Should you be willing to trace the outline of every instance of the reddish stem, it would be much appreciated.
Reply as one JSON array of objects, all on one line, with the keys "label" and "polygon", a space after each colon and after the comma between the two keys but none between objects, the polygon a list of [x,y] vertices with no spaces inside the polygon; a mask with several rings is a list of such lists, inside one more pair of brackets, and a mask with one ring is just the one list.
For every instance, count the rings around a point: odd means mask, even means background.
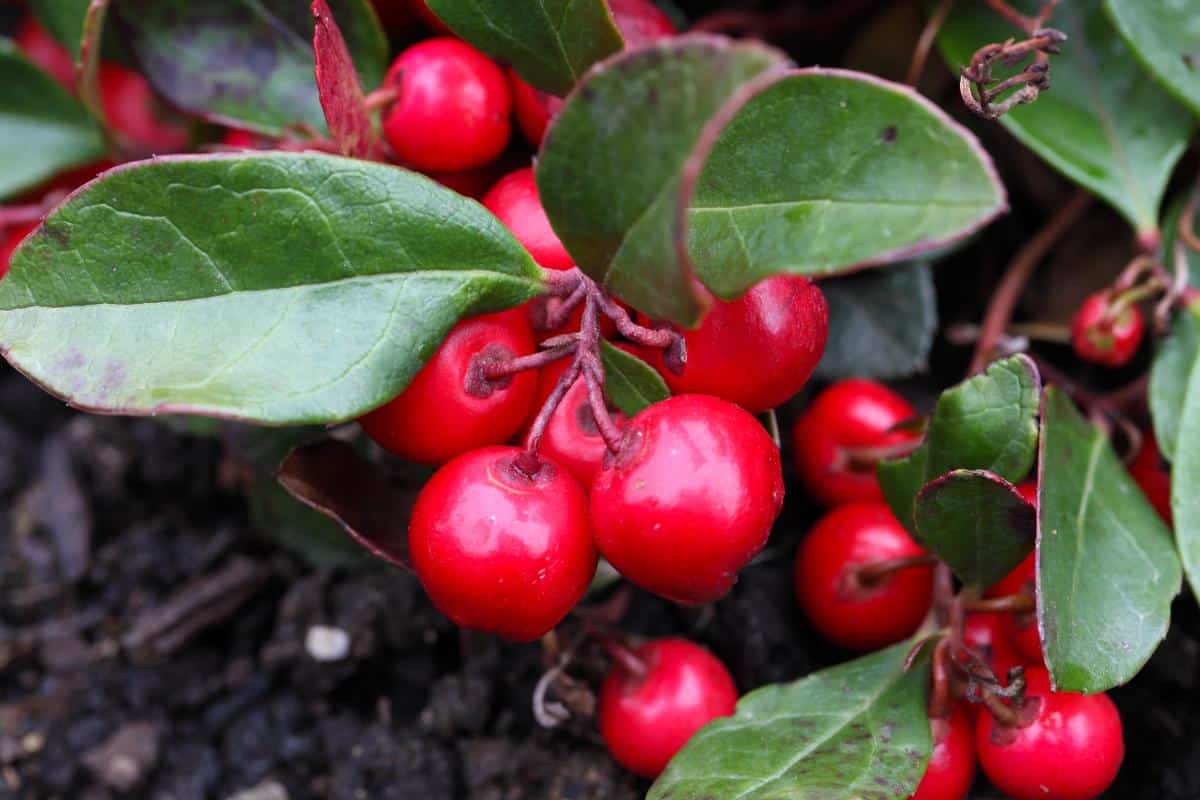
[{"label": "reddish stem", "polygon": [[649,667],[645,661],[624,644],[606,636],[601,642],[603,646],[613,660],[628,672],[638,678],[645,678],[649,671]]},{"label": "reddish stem", "polygon": [[388,105],[395,101],[398,95],[396,86],[392,85],[387,85],[374,90],[366,95],[364,99],[364,107],[369,112],[373,111]]},{"label": "reddish stem", "polygon": [[950,641],[946,638],[942,638],[936,643],[931,659],[931,691],[928,706],[928,716],[932,719],[944,719],[950,716],[951,710],[950,683],[950,668],[948,662],[950,658]]},{"label": "reddish stem", "polygon": [[1021,614],[1034,612],[1036,608],[1036,603],[1033,596],[1026,594],[1014,595],[996,598],[987,598],[964,602],[963,607],[965,612],[995,612]]},{"label": "reddish stem", "polygon": [[564,347],[556,347],[525,356],[515,357],[509,359],[497,361],[490,361],[482,366],[482,374],[487,380],[492,381],[498,380],[526,370],[539,369],[571,355],[574,351],[573,345]]},{"label": "reddish stem", "polygon": [[917,567],[928,567],[935,566],[938,562],[937,557],[931,554],[920,554],[900,557],[861,564],[853,567],[847,572],[847,578],[854,585],[868,587],[877,584],[896,572],[905,569]]},{"label": "reddish stem", "polygon": [[931,15],[921,33],[915,48],[905,80],[906,85],[915,87],[924,71],[925,65],[937,35],[955,4],[955,0],[941,0],[940,4]]}]

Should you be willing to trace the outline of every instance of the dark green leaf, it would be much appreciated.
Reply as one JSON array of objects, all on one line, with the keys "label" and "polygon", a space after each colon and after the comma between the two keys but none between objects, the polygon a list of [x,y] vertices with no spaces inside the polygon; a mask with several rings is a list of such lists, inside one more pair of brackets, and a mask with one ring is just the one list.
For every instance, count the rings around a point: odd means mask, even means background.
[{"label": "dark green leaf", "polygon": [[[1189,114],[1167,93],[1146,79],[1145,73],[1108,20],[1098,0],[1073,0],[1058,5],[1049,24],[1069,35],[1060,55],[1051,56],[1050,79],[1052,88],[1032,104],[1019,107],[1002,117],[1000,122],[1020,140],[1067,177],[1105,199],[1142,232],[1149,234],[1157,229],[1158,209],[1173,166],[1184,151],[1194,123]],[[1021,35],[982,2],[960,2],[943,27],[938,43],[955,74],[980,46]],[[1016,0],[1012,6],[1029,13],[1041,7],[1041,0]]]},{"label": "dark green leaf", "polygon": [[[1175,269],[1177,251],[1175,245],[1178,238],[1178,228],[1181,216],[1187,205],[1189,198],[1188,193],[1182,193],[1170,204],[1164,217],[1162,234],[1163,240],[1160,256],[1170,272]],[[1184,245],[1181,249],[1188,276],[1188,283],[1194,287],[1200,287],[1200,252]],[[1200,213],[1190,222],[1192,230],[1200,230]]]},{"label": "dark green leaf", "polygon": [[9,40],[0,39],[0,198],[9,198],[42,183],[62,171],[92,162],[105,154],[105,144],[101,132],[90,116],[61,86],[26,59]]},{"label": "dark green leaf", "polygon": [[912,90],[865,75],[837,70],[782,70],[781,56],[757,46],[707,37],[687,36],[611,59],[605,69],[594,72],[570,98],[548,135],[538,167],[539,188],[554,226],[580,266],[642,312],[692,326],[703,311],[686,276],[691,268],[719,297],[732,298],[771,273],[828,274],[905,258],[949,243],[980,227],[1004,208],[1004,196],[987,159],[972,136]]},{"label": "dark green leaf", "polygon": [[897,519],[912,534],[916,535],[916,524],[914,514],[916,497],[927,482],[928,445],[923,444],[906,458],[881,461],[876,465],[877,476],[885,499]]},{"label": "dark green leaf", "polygon": [[1186,418],[1200,416],[1200,321],[1200,306],[1191,306],[1178,312],[1169,335],[1159,343],[1152,368],[1149,390],[1149,404],[1159,451],[1169,461],[1175,461],[1180,429]]},{"label": "dark green leaf", "polygon": [[768,685],[741,698],[735,716],[716,720],[695,734],[652,787],[647,800],[781,800],[785,798],[858,798],[862,800],[888,800],[910,796],[923,774],[931,747],[926,704],[929,670],[925,659],[906,673],[902,667],[913,642],[906,642],[787,684]]},{"label": "dark green leaf", "polygon": [[[326,130],[314,75],[314,59],[312,47],[313,20],[307,3],[293,0],[119,0],[114,9],[128,33],[129,42],[155,88],[180,108],[220,123],[278,136],[289,126],[299,123]],[[330,0],[329,4],[347,42],[363,87],[368,91],[379,86],[387,66],[388,44],[367,0]]]},{"label": "dark green leaf", "polygon": [[30,8],[37,19],[57,41],[65,46],[74,57],[78,59],[83,33],[84,20],[91,0],[29,0]]},{"label": "dark green leaf", "polygon": [[1020,481],[1029,473],[1036,456],[1038,428],[1036,419],[1039,408],[1041,386],[1037,368],[1027,356],[1017,355],[993,363],[985,371],[944,392],[938,401],[927,431],[929,450],[926,477],[928,481],[955,469],[988,470],[1009,481]]},{"label": "dark green leaf", "polygon": [[464,39],[491,56],[512,65],[525,81],[547,92],[565,96],[592,64],[622,49],[623,40],[603,0],[428,0],[428,4],[438,17]]},{"label": "dark green leaf", "polygon": [[0,283],[0,346],[10,361],[35,381],[80,407],[119,413],[198,413],[272,424],[322,423],[353,418],[399,394],[460,317],[515,306],[537,292],[539,271],[508,231],[480,205],[413,173],[395,167],[315,154],[268,154],[163,158],[114,170],[61,205],[16,253],[9,276]]},{"label": "dark green leaf", "polygon": [[959,579],[966,583],[986,587],[994,584],[1010,573],[1033,550],[1036,532],[1036,513],[1034,507],[1025,501],[1011,483],[990,472],[979,470],[955,470],[931,481],[918,494],[915,506],[915,519],[918,541],[944,561]]},{"label": "dark green leaf", "polygon": [[665,382],[656,370],[640,358],[624,351],[606,341],[601,342],[601,355],[606,374],[605,392],[609,400],[624,414],[631,417],[650,405],[668,398],[670,392]]},{"label": "dark green leaf", "polygon": [[1167,528],[1120,462],[1102,431],[1087,422],[1064,393],[1052,387],[1046,391],[1039,482],[1038,585],[1039,621],[1046,662],[1057,690],[1091,693],[1103,691],[1130,680],[1146,662],[1167,631],[1172,600],[1181,588],[1180,564]]},{"label": "dark green leaf", "polygon": [[822,379],[830,381],[851,377],[868,377],[885,380],[905,377],[924,370],[938,320],[936,299],[930,267],[926,262],[912,262],[884,270],[876,270],[820,283],[828,303],[830,326],[825,352],[814,374]]},{"label": "dark green leaf", "polygon": [[1168,91],[1191,108],[1194,114],[1200,115],[1200,27],[1197,23],[1200,11],[1196,6],[1180,0],[1105,0],[1105,5],[1111,19],[1137,57]]}]

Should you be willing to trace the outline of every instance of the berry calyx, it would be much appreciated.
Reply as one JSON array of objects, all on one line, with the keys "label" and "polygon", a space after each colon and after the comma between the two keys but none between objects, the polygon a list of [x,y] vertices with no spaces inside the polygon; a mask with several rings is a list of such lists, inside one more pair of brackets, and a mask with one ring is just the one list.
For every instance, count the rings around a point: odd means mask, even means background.
[{"label": "berry calyx", "polygon": [[[599,430],[590,405],[586,381],[581,378],[574,382],[560,401],[544,431],[538,451],[563,466],[584,488],[589,488],[600,469],[607,451],[607,446]],[[534,405],[535,413],[546,401],[569,366],[569,359],[563,359],[541,369],[538,378],[537,396]],[[626,418],[618,412],[612,412],[611,417],[618,426],[624,426]]]},{"label": "berry calyx", "polygon": [[533,641],[553,628],[582,597],[595,573],[597,558],[587,522],[587,501],[583,490],[563,468],[541,457],[536,471],[529,475],[520,465],[523,452],[519,448],[499,446],[472,450],[441,467],[420,492],[408,527],[412,566],[434,605],[461,627],[492,632],[517,642]]},{"label": "berry calyx", "polygon": [[682,332],[686,350],[686,362],[672,361],[672,353],[657,350],[654,363],[674,393],[702,393],[722,397],[756,414],[775,408],[794,396],[804,385],[823,354],[828,330],[828,309],[823,293],[810,279],[793,276],[776,276],[760,281],[739,298],[726,302],[715,299],[699,328]]},{"label": "berry calyx", "polygon": [[14,42],[26,57],[70,91],[74,92],[74,61],[69,51],[62,45],[32,16],[27,16],[18,26],[14,34]]},{"label": "berry calyx", "polygon": [[630,654],[632,658],[618,659],[601,687],[598,706],[598,721],[602,737],[614,759],[628,770],[645,778],[655,778],[696,731],[714,719],[733,714],[738,697],[733,680],[725,666],[705,648],[683,639],[669,638],[649,642]]},{"label": "berry calyx", "polygon": [[910,800],[965,800],[972,784],[975,772],[975,754],[972,719],[968,711],[956,703],[947,718],[934,718],[930,720],[933,747],[929,761],[922,779]]},{"label": "berry calyx", "polygon": [[1033,667],[1026,670],[1026,692],[1020,722],[1013,726],[1003,725],[989,712],[980,712],[976,720],[975,745],[984,772],[996,787],[1016,800],[1092,800],[1104,792],[1115,779],[1125,753],[1120,715],[1106,694],[1087,695],[1051,691],[1049,676],[1045,668]]},{"label": "berry calyx", "polygon": [[190,136],[186,123],[165,106],[156,96],[146,78],[141,74],[118,64],[107,62],[99,66],[99,85],[103,107],[109,122],[114,129],[128,137],[133,144],[152,153],[174,153],[187,148]]},{"label": "berry calyx", "polygon": [[1129,468],[1130,473],[1149,501],[1168,525],[1173,525],[1171,503],[1171,478],[1168,465],[1161,457],[1156,441],[1152,433],[1145,433],[1143,437],[1143,444]]},{"label": "berry calyx", "polygon": [[839,506],[823,516],[809,532],[798,552],[794,576],[796,595],[801,609],[819,632],[833,643],[855,650],[873,650],[904,639],[918,627],[928,612],[932,601],[932,569],[928,566],[910,566],[871,580],[860,578],[862,567],[894,559],[927,555],[881,502],[858,502]]},{"label": "berry calyx", "polygon": [[1072,342],[1075,353],[1082,360],[1109,367],[1119,367],[1129,363],[1139,348],[1144,333],[1144,320],[1141,312],[1135,304],[1124,304],[1108,290],[1090,295],[1079,308],[1072,320]]},{"label": "berry calyx", "polygon": [[483,198],[482,203],[490,211],[505,225],[539,265],[547,269],[568,270],[575,266],[574,261],[554,231],[540,201],[533,168],[527,167],[510,173],[498,181]]},{"label": "berry calyx", "polygon": [[521,315],[510,311],[475,317],[459,322],[401,394],[358,420],[368,435],[387,451],[407,459],[424,463],[439,463],[477,447],[505,442],[517,433],[530,413],[536,389],[536,374],[531,370],[489,379],[485,373],[489,365],[535,352],[533,338]]},{"label": "berry calyx", "polygon": [[494,160],[507,146],[511,132],[511,94],[501,69],[483,54],[460,40],[444,37],[422,41],[402,52],[388,71],[384,84],[396,88],[396,100],[384,117],[384,135],[400,160],[421,170],[456,171],[482,166]]},{"label": "berry calyx", "polygon": [[902,453],[906,447],[915,446],[920,437],[917,433],[896,428],[916,416],[915,410],[901,397],[880,383],[864,379],[849,379],[832,384],[817,396],[796,423],[792,435],[796,469],[801,480],[811,495],[827,507],[854,501],[883,500],[883,495],[875,475],[875,464],[884,457]]},{"label": "berry calyx", "polygon": [[590,502],[593,531],[600,551],[621,574],[639,586],[680,603],[701,603],[716,600],[731,588],[740,569],[763,547],[782,505],[784,489],[778,450],[763,427],[746,410],[718,398],[702,395],[679,395],[650,406],[630,420],[618,452],[607,457],[592,485]]}]

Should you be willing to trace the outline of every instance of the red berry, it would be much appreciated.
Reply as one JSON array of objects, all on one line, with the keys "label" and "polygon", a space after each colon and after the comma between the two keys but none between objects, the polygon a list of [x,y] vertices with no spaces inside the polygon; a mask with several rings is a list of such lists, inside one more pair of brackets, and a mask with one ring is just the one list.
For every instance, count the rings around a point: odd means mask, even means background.
[{"label": "red berry", "polygon": [[1152,434],[1148,433],[1143,436],[1143,444],[1136,457],[1130,466],[1130,473],[1149,501],[1168,525],[1173,525],[1171,505],[1171,488],[1169,468],[1161,457],[1155,440]]},{"label": "red berry", "polygon": [[1019,484],[1016,487],[1018,494],[1031,505],[1038,506],[1037,488],[1038,489],[1036,481],[1029,480]]},{"label": "red berry", "polygon": [[519,315],[509,312],[479,316],[461,321],[450,332],[437,351],[399,396],[358,420],[366,432],[383,448],[404,458],[425,463],[438,463],[475,448],[505,442],[518,432],[530,412],[536,389],[536,373],[526,371],[494,380],[486,380],[479,371],[487,363],[534,353],[533,337]]},{"label": "red berry", "polygon": [[921,555],[925,552],[909,535],[882,502],[858,502],[838,506],[823,516],[810,531],[799,549],[795,571],[795,588],[800,607],[819,632],[838,645],[855,650],[873,650],[903,639],[916,629],[930,610],[932,594],[932,569],[925,566],[903,568],[868,584],[858,581],[856,569],[863,565],[903,557]]},{"label": "red berry", "polygon": [[603,739],[615,760],[628,770],[646,778],[656,777],[694,733],[713,719],[730,715],[734,712],[738,696],[732,677],[722,663],[706,649],[683,639],[654,640],[638,648],[631,661],[640,662],[641,673],[620,662],[615,664],[602,686],[598,706],[598,722]]},{"label": "red berry", "polygon": [[990,713],[982,712],[977,715],[975,734],[976,749],[984,772],[995,786],[1016,800],[1091,800],[1102,794],[1115,779],[1124,755],[1121,719],[1115,706],[1106,694],[1051,693],[1048,673],[1043,667],[1033,667],[1026,670],[1025,726],[1007,727],[999,724]]},{"label": "red berry", "polygon": [[755,414],[780,406],[803,387],[823,354],[828,330],[828,308],[822,291],[806,277],[776,276],[758,282],[742,296],[728,303],[716,299],[698,329],[683,331],[687,357],[680,373],[668,366],[669,354],[657,350],[654,363],[674,393],[703,393],[718,396],[738,404]]},{"label": "red berry", "polygon": [[933,748],[924,776],[910,800],[965,800],[974,778],[975,768],[975,752],[971,714],[959,705],[955,705],[947,719],[930,719]]},{"label": "red berry", "polygon": [[639,586],[681,603],[701,603],[716,600],[731,588],[740,569],[763,547],[782,504],[784,489],[778,451],[763,427],[745,410],[718,398],[701,395],[678,395],[648,407],[631,419],[618,454],[609,457],[593,482],[590,499],[592,525],[599,550],[621,574]]},{"label": "red berry", "polygon": [[99,80],[102,103],[110,124],[140,147],[154,153],[173,153],[185,149],[189,143],[189,131],[184,121],[165,108],[155,95],[149,83],[143,75],[118,64],[104,63],[100,65]]},{"label": "red berry", "polygon": [[796,423],[792,437],[798,475],[811,495],[827,506],[862,500],[883,500],[882,493],[875,475],[874,459],[865,452],[916,441],[920,437],[912,432],[893,428],[917,415],[914,409],[901,397],[879,383],[864,379],[851,379],[834,383],[818,395]]},{"label": "red berry", "polygon": [[[1003,623],[1006,635],[1025,662],[1039,664],[1044,660],[1035,612],[1016,614],[1004,614]],[[1020,594],[1027,594],[1036,598],[1036,553],[1031,553],[1007,576],[986,592],[986,597],[1002,597]]]},{"label": "red berry", "polygon": [[587,523],[586,494],[568,473],[548,459],[540,459],[540,468],[530,477],[517,466],[522,451],[514,447],[486,447],[461,455],[440,468],[423,488],[414,507],[409,527],[409,544],[413,568],[435,606],[461,627],[492,632],[515,641],[533,641],[552,629],[583,596],[595,572],[597,556]]},{"label": "red berry", "polygon": [[479,167],[492,161],[505,149],[510,137],[511,94],[502,72],[487,56],[463,42],[452,38],[434,38],[419,43],[405,50],[392,65],[384,82],[397,89],[397,100],[386,114],[383,126],[384,134],[401,161],[422,170],[457,171]]},{"label": "red berry", "polygon": [[1140,345],[1144,330],[1144,320],[1141,312],[1135,305],[1129,305],[1116,314],[1112,313],[1113,298],[1110,292],[1105,291],[1090,295],[1079,308],[1072,321],[1072,342],[1076,355],[1082,360],[1110,367],[1119,367],[1128,363],[1136,353]]},{"label": "red berry", "polygon": [[615,22],[623,37],[627,49],[637,48],[661,39],[676,35],[677,29],[669,17],[651,0],[609,0],[609,6]]},{"label": "red berry", "polygon": [[574,260],[567,251],[553,229],[540,201],[533,168],[527,167],[510,173],[496,183],[482,200],[483,205],[497,217],[513,234],[539,265],[547,269],[568,270],[575,266]]},{"label": "red berry", "polygon": [[985,660],[999,679],[1004,680],[1011,668],[1025,664],[1025,659],[1018,651],[1010,636],[1009,613],[977,613],[968,614],[964,621],[964,643],[977,655]]},{"label": "red berry", "polygon": [[28,16],[20,24],[14,34],[14,39],[17,46],[27,58],[69,90],[74,92],[74,61],[69,51],[49,34],[32,16]]},{"label": "red berry", "polygon": [[20,244],[37,226],[37,221],[23,224],[11,226],[3,230],[3,235],[0,239],[0,278],[4,277],[8,272],[11,256]]},{"label": "red berry", "polygon": [[506,74],[513,96],[514,110],[518,126],[529,143],[536,149],[541,145],[546,129],[559,112],[564,104],[564,100],[548,93],[536,89],[523,81],[512,68],[507,68]]},{"label": "red berry", "polygon": [[[599,432],[591,409],[585,380],[579,378],[570,388],[552,415],[545,431],[539,451],[562,466],[586,488],[590,487],[603,462],[607,447]],[[537,397],[534,404],[531,418],[537,414],[570,364],[570,357],[546,366],[539,372]],[[613,421],[623,427],[626,420],[619,412],[612,412]]]}]

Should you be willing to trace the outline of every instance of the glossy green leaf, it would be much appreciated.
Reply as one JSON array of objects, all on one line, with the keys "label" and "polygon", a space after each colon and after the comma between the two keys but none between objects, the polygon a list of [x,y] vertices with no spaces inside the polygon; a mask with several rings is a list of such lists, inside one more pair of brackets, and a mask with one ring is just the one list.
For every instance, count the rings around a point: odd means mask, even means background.
[{"label": "glossy green leaf", "polygon": [[1105,0],[1105,7],[1115,26],[1125,39],[1135,55],[1169,92],[1192,109],[1194,114],[1200,115],[1200,10],[1192,0]]},{"label": "glossy green leaf", "polygon": [[930,481],[917,495],[914,514],[918,541],[945,562],[959,579],[966,583],[985,587],[995,584],[1016,568],[1033,549],[1036,535],[1036,513],[1034,507],[1024,500],[1012,484],[993,473],[981,470],[956,470]]},{"label": "glossy green leaf", "polygon": [[770,274],[786,272],[821,276],[903,259],[957,240],[986,223],[1006,206],[988,158],[971,135],[910,89],[862,74],[836,70],[782,70],[782,57],[759,46],[709,37],[687,36],[610,59],[572,94],[544,144],[537,172],[541,196],[557,232],[582,268],[642,312],[685,325],[695,325],[703,309],[686,276],[691,270],[720,297],[732,298]]},{"label": "glossy green leaf", "polygon": [[926,474],[929,480],[955,469],[988,470],[1009,481],[1020,481],[1028,474],[1036,458],[1038,427],[1037,422],[1041,385],[1037,368],[1027,356],[1016,355],[992,363],[982,374],[974,376],[943,393],[939,399],[929,424],[927,435],[930,450]]},{"label": "glossy green leaf", "polygon": [[927,262],[912,262],[884,270],[875,270],[820,283],[829,306],[829,334],[824,354],[815,372],[816,376],[829,381],[852,377],[868,377],[884,380],[905,377],[924,370],[938,321],[936,297],[930,268]]},{"label": "glossy green leaf", "polygon": [[606,375],[605,392],[609,401],[624,414],[631,417],[645,408],[670,396],[670,392],[664,380],[655,369],[642,359],[616,347],[607,341],[601,341],[601,356]]},{"label": "glossy green leaf", "polygon": [[73,57],[78,58],[83,35],[84,20],[91,0],[29,0],[29,6],[33,14],[45,29],[60,43],[67,47]]},{"label": "glossy green leaf", "polygon": [[92,162],[105,154],[105,144],[100,129],[78,102],[50,77],[26,59],[9,40],[0,38],[0,199],[15,196],[46,181],[62,171]]},{"label": "glossy green leaf", "polygon": [[[273,135],[282,134],[287,127],[302,123],[324,132],[325,122],[314,77],[313,20],[307,3],[293,0],[121,0],[113,7],[128,33],[128,41],[154,87],[177,106],[212,121]],[[388,43],[367,0],[330,0],[329,4],[354,59],[362,85],[367,92],[381,84],[388,62]]]},{"label": "glossy green leaf", "polygon": [[[1158,210],[1169,175],[1185,148],[1194,123],[1189,114],[1170,95],[1149,80],[1104,13],[1100,0],[1071,0],[1056,7],[1050,25],[1069,35],[1061,54],[1051,56],[1050,88],[1035,103],[1014,109],[999,120],[1017,138],[1070,179],[1105,199],[1141,232],[1151,233],[1157,228]],[[979,0],[958,3],[938,38],[948,64],[956,74],[978,48],[1016,36],[1020,33]],[[1040,7],[1041,0],[1014,0],[1013,6],[1028,13]]]},{"label": "glossy green leaf", "polygon": [[911,534],[916,535],[915,502],[920,491],[927,483],[927,469],[929,450],[927,444],[923,444],[905,458],[880,461],[876,466],[877,477],[885,500],[898,520]]},{"label": "glossy green leaf", "polygon": [[913,642],[906,642],[787,684],[768,685],[741,698],[734,716],[714,721],[696,733],[656,781],[647,800],[782,800],[786,798],[851,798],[858,800],[891,800],[910,796],[923,774],[931,747],[926,701],[929,678],[928,661],[921,660],[907,673],[902,667]]},{"label": "glossy green leaf", "polygon": [[603,0],[427,0],[429,6],[439,18],[465,40],[489,55],[512,65],[525,81],[547,92],[565,96],[592,64],[621,50],[624,42]]},{"label": "glossy green leaf", "polygon": [[316,154],[267,154],[162,158],[113,170],[62,204],[15,254],[9,276],[0,283],[0,346],[11,363],[41,385],[79,407],[115,413],[197,413],[271,424],[321,423],[350,419],[398,395],[460,317],[515,306],[537,293],[539,271],[509,232],[481,206],[417,174],[394,167]]},{"label": "glossy green leaf", "polygon": [[1186,417],[1200,417],[1200,306],[1192,306],[1178,312],[1172,326],[1170,335],[1160,341],[1153,361],[1149,389],[1149,404],[1159,451],[1168,461],[1175,461],[1179,439],[1179,433]]},{"label": "glossy green leaf", "polygon": [[1046,391],[1039,479],[1038,583],[1039,625],[1047,665],[1057,690],[1097,693],[1130,680],[1148,660],[1168,629],[1171,603],[1181,586],[1180,564],[1167,527],[1120,462],[1103,432],[1086,421],[1064,393],[1052,387]]}]

